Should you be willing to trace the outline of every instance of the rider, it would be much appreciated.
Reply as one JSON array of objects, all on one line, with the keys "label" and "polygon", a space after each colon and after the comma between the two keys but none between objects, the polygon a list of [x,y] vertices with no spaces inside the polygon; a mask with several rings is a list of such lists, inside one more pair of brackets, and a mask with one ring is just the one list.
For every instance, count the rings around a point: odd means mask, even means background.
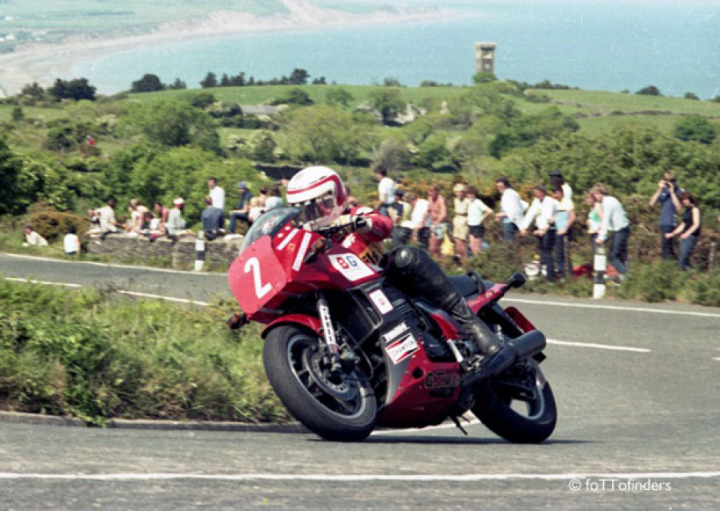
[{"label": "rider", "polygon": [[297,173],[289,182],[287,188],[287,198],[288,204],[300,209],[307,228],[311,230],[333,225],[340,226],[349,225],[351,232],[338,234],[334,239],[369,263],[384,266],[386,276],[391,283],[400,289],[422,296],[435,306],[448,312],[474,341],[483,357],[482,366],[494,355],[501,351],[502,345],[499,339],[473,312],[467,302],[428,253],[416,247],[402,246],[384,255],[380,242],[391,235],[393,226],[392,221],[371,208],[359,206],[348,209],[346,205],[347,194],[345,186],[336,172],[329,168],[320,166],[311,166]]}]

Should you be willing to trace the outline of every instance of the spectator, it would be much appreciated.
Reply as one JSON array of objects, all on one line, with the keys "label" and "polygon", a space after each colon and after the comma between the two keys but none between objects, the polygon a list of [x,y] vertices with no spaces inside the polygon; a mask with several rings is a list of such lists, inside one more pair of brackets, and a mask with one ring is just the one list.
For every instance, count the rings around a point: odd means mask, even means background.
[{"label": "spectator", "polygon": [[126,230],[128,233],[141,234],[143,230],[143,226],[145,215],[149,210],[136,199],[130,199],[128,210],[131,214],[130,221]]},{"label": "spectator", "polygon": [[210,191],[209,195],[212,199],[212,205],[217,208],[224,210],[225,204],[225,190],[217,185],[217,179],[214,177],[210,177],[207,183]]},{"label": "spectator", "polygon": [[679,236],[680,240],[680,254],[679,263],[680,267],[684,272],[693,268],[690,264],[690,259],[700,235],[701,231],[701,215],[694,196],[686,191],[680,194],[679,199],[680,203],[685,207],[683,220],[672,233],[665,234],[668,239]]},{"label": "spectator", "polygon": [[284,205],[284,201],[281,194],[280,187],[276,184],[270,188],[269,196],[266,200],[265,205],[265,211],[285,206]]},{"label": "spectator", "polygon": [[[555,267],[560,278],[564,278],[566,273],[566,254],[568,234],[576,219],[576,216],[573,202],[564,195],[564,188],[560,185],[556,185],[553,190],[553,198],[557,203],[557,210],[555,216],[555,223],[556,235],[554,252],[555,260]],[[570,269],[569,274],[572,274],[572,264],[568,257],[568,264],[570,264]]]},{"label": "spectator", "polygon": [[440,257],[440,247],[447,233],[447,207],[445,198],[439,192],[439,186],[432,184],[428,190],[428,208],[430,223],[430,229],[429,250],[431,255],[435,257]]},{"label": "spectator", "polygon": [[248,217],[251,223],[255,222],[265,211],[263,196],[263,188],[260,189],[261,196],[257,197],[253,197],[250,201],[250,206],[249,210]]},{"label": "spectator", "polygon": [[458,183],[453,187],[454,196],[453,236],[455,247],[455,255],[461,260],[467,259],[468,219],[468,212],[471,201],[466,195],[466,188],[464,184]]},{"label": "spectator", "polygon": [[215,239],[223,233],[224,225],[224,214],[223,210],[213,205],[213,197],[207,196],[205,199],[205,208],[201,214],[201,221],[205,239],[211,241]]},{"label": "spectator", "polygon": [[186,234],[185,227],[186,227],[186,223],[182,216],[182,211],[186,202],[181,198],[176,198],[173,202],[174,207],[169,212],[166,227],[168,236],[174,237]]},{"label": "spectator", "polygon": [[267,187],[265,186],[260,186],[258,191],[259,195],[255,198],[257,199],[256,204],[264,208],[265,208],[266,202],[268,198],[268,194]]},{"label": "spectator", "polygon": [[562,175],[562,171],[558,170],[554,170],[549,173],[551,184],[551,188],[553,189],[557,186],[561,186],[563,191],[563,196],[567,198],[570,201],[572,201],[573,191],[569,184],[565,181]]},{"label": "spectator", "polygon": [[630,232],[629,224],[625,210],[617,198],[611,196],[606,188],[602,185],[596,185],[593,189],[593,194],[596,201],[600,202],[602,209],[602,218],[597,240],[597,245],[603,245],[611,231],[613,234],[612,244],[610,252],[610,262],[619,273],[617,280],[622,283],[627,273],[627,249]]},{"label": "spectator", "polygon": [[351,208],[359,206],[360,204],[359,200],[356,197],[352,196],[352,193],[350,187],[346,186],[347,200],[348,209],[349,208]]},{"label": "spectator", "polygon": [[409,243],[412,233],[411,223],[412,207],[409,203],[405,201],[405,194],[403,190],[395,189],[395,200],[392,206],[388,208],[388,212],[394,224],[393,231],[393,240],[396,246],[404,245]]},{"label": "spectator", "polygon": [[387,168],[380,166],[374,170],[375,176],[379,183],[378,186],[378,192],[379,200],[378,211],[383,215],[388,216],[388,207],[394,203],[395,191],[395,183],[391,178],[387,176]]},{"label": "spectator", "polygon": [[229,216],[230,222],[229,228],[230,234],[235,234],[236,224],[238,220],[245,222],[249,228],[252,223],[249,218],[250,202],[253,197],[245,182],[241,180],[238,184],[239,199],[237,208],[231,211]]},{"label": "spectator", "polygon": [[496,214],[496,218],[502,219],[502,223],[505,243],[515,242],[516,234],[523,220],[523,212],[525,208],[522,200],[518,193],[513,189],[507,178],[501,177],[496,180],[496,187],[501,196],[501,212]]},{"label": "spectator", "polygon": [[661,207],[659,222],[661,234],[661,240],[662,258],[665,260],[676,260],[676,255],[673,240],[673,236],[666,236],[674,231],[677,225],[677,213],[681,208],[681,204],[677,197],[684,191],[677,187],[675,175],[670,172],[665,172],[663,178],[658,183],[657,189],[650,201],[650,206],[660,203]]},{"label": "spectator", "polygon": [[468,224],[470,244],[470,248],[473,256],[478,256],[482,248],[482,239],[485,233],[485,229],[483,223],[486,219],[492,215],[492,210],[480,199],[476,188],[470,186],[466,192],[470,202],[468,210]]},{"label": "spectator", "polygon": [[101,235],[102,236],[109,234],[116,234],[124,232],[118,228],[119,224],[116,220],[114,208],[116,204],[115,199],[111,197],[107,201],[106,206],[103,207],[96,210],[96,214],[99,216]]},{"label": "spectator", "polygon": [[590,210],[588,214],[587,225],[587,232],[590,236],[591,242],[592,253],[595,254],[597,250],[597,239],[601,224],[602,208],[601,203],[596,200],[592,192],[587,192],[585,195],[585,204],[589,206]]},{"label": "spectator", "polygon": [[416,194],[412,194],[407,197],[408,202],[412,208],[412,212],[408,226],[412,231],[410,242],[418,242],[423,248],[428,249],[429,245],[430,231],[429,204],[428,200],[419,198]]},{"label": "spectator", "polygon": [[557,210],[557,202],[552,198],[548,196],[544,185],[536,185],[533,190],[534,199],[521,224],[520,231],[523,236],[527,234],[527,230],[534,221],[536,228],[532,233],[537,237],[541,263],[546,268],[546,276],[548,281],[554,282],[556,277],[553,256],[553,252],[556,236],[556,230],[554,224],[554,220]]},{"label": "spectator", "polygon": [[87,236],[92,236],[97,235],[102,233],[100,225],[100,219],[95,210],[91,209],[87,209],[87,214],[91,224],[90,229],[86,233]]},{"label": "spectator", "polygon": [[81,245],[79,237],[77,235],[77,229],[74,225],[68,226],[68,233],[64,237],[63,242],[64,252],[69,255],[75,255],[80,254],[81,250]]},{"label": "spectator", "polygon": [[167,207],[163,206],[161,202],[158,201],[154,203],[153,208],[157,215],[157,225],[153,225],[149,228],[152,230],[157,230],[159,234],[163,235],[167,233],[167,224],[169,216],[170,211]]},{"label": "spectator", "polygon": [[35,246],[44,247],[49,245],[46,239],[36,232],[30,225],[26,225],[24,229],[25,235],[25,241],[24,246]]}]

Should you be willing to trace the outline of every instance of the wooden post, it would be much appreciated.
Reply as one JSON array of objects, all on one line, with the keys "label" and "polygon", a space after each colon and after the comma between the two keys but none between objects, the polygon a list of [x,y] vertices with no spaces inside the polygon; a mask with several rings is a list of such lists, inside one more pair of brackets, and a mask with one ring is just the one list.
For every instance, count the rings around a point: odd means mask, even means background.
[{"label": "wooden post", "polygon": [[710,244],[710,250],[708,260],[708,271],[714,271],[715,268],[717,247],[717,242],[713,240]]}]

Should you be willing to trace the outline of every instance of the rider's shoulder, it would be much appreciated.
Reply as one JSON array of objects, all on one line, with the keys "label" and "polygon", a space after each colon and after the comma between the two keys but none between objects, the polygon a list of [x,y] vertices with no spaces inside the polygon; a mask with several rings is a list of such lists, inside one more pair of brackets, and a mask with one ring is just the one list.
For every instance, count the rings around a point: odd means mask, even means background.
[{"label": "rider's shoulder", "polygon": [[351,209],[350,214],[355,215],[368,215],[372,214],[377,213],[373,208],[366,206],[356,206]]}]

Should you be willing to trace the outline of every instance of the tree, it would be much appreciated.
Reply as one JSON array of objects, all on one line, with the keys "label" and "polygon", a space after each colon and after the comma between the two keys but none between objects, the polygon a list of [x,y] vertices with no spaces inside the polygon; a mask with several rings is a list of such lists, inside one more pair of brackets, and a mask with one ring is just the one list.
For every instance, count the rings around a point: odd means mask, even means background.
[{"label": "tree", "polygon": [[84,99],[94,101],[96,88],[90,85],[86,78],[81,78],[68,81],[57,79],[54,84],[49,90],[50,94],[58,100],[67,99],[71,99],[79,101]]},{"label": "tree", "polygon": [[21,183],[20,177],[22,169],[22,162],[15,155],[8,146],[4,138],[0,136],[0,215],[22,212],[20,202],[22,198],[20,193]]},{"label": "tree", "polygon": [[492,73],[488,71],[482,71],[475,74],[472,78],[474,83],[477,84],[490,83],[496,81],[497,77]]},{"label": "tree", "polygon": [[387,125],[392,123],[397,115],[406,108],[406,104],[398,90],[375,89],[369,94],[368,99],[371,106],[375,109],[380,112],[383,124]]},{"label": "tree", "polygon": [[688,116],[682,118],[676,122],[674,126],[673,135],[680,140],[685,141],[694,141],[706,144],[711,144],[717,135],[715,128],[707,119],[697,116]]},{"label": "tree", "polygon": [[286,82],[291,85],[306,85],[310,76],[308,72],[304,69],[300,68],[295,68],[292,72]]},{"label": "tree", "polygon": [[40,100],[45,98],[45,91],[42,86],[40,86],[36,81],[31,84],[25,85],[21,90],[21,95],[29,97]]},{"label": "tree", "polygon": [[11,116],[12,116],[12,120],[17,123],[23,120],[25,116],[23,111],[21,107],[17,106],[13,108]]},{"label": "tree", "polygon": [[145,74],[142,78],[136,81],[132,82],[131,91],[133,93],[141,93],[159,91],[164,90],[165,86],[157,75],[153,74]]},{"label": "tree", "polygon": [[129,113],[125,120],[131,129],[142,133],[150,140],[166,146],[174,147],[192,145],[216,152],[220,150],[219,136],[209,115],[185,102],[163,100],[147,103],[131,105]]},{"label": "tree", "polygon": [[278,98],[274,100],[271,104],[275,105],[286,104],[292,104],[304,106],[312,105],[314,103],[310,97],[308,93],[301,89],[297,88],[293,88],[288,91],[285,95]]},{"label": "tree", "polygon": [[326,100],[329,105],[337,106],[341,106],[347,108],[353,100],[354,96],[349,92],[345,89],[341,88],[333,88],[328,90],[326,96]]},{"label": "tree", "polygon": [[700,99],[696,94],[691,92],[687,92],[684,96],[685,99],[694,100],[698,100]]},{"label": "tree", "polygon": [[327,105],[316,105],[306,108],[298,109],[290,113],[288,123],[281,128],[290,145],[289,152],[297,158],[304,161],[330,163],[334,161],[347,163],[359,153],[368,138],[368,132],[353,122],[353,117],[349,114]]},{"label": "tree", "polygon": [[218,83],[216,74],[212,72],[208,72],[208,73],[204,79],[200,82],[201,87],[204,88],[213,88],[218,86]]},{"label": "tree", "polygon": [[650,85],[636,91],[636,94],[641,95],[661,96],[662,95],[660,91],[656,86]]},{"label": "tree", "polygon": [[403,87],[403,86],[399,79],[392,77],[386,77],[383,81],[383,86],[386,87]]},{"label": "tree", "polygon": [[176,78],[173,84],[167,86],[168,89],[173,90],[183,90],[187,88],[186,82],[185,82],[179,78]]},{"label": "tree", "polygon": [[313,79],[312,83],[314,84],[312,85],[326,85],[327,83],[326,78],[323,76],[321,76],[321,77]]},{"label": "tree", "polygon": [[216,100],[215,96],[211,93],[207,92],[203,92],[196,95],[192,98],[191,104],[195,107],[201,109],[205,109],[209,107],[214,104]]},{"label": "tree", "polygon": [[220,87],[229,87],[231,84],[231,82],[229,77],[225,72],[222,76],[220,83]]}]

